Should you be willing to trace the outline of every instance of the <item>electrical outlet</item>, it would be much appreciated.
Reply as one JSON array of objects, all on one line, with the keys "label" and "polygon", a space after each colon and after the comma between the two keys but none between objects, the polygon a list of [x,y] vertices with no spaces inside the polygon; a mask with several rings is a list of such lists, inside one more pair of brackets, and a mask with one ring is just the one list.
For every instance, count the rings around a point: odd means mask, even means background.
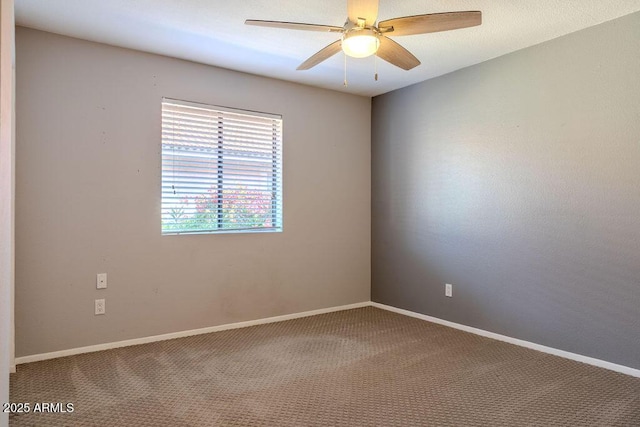
[{"label": "electrical outlet", "polygon": [[98,273],[97,276],[97,289],[106,289],[107,287],[107,273]]},{"label": "electrical outlet", "polygon": [[96,299],[95,302],[95,315],[101,315],[105,314],[106,310],[105,303],[105,299]]},{"label": "electrical outlet", "polygon": [[453,285],[451,284],[445,284],[445,296],[448,297],[452,297],[453,289]]}]

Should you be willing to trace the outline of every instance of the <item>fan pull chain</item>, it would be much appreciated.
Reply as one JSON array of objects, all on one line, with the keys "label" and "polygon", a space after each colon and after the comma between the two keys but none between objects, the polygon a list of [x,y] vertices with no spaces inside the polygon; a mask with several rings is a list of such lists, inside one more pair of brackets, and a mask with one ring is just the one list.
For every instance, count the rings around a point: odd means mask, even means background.
[{"label": "fan pull chain", "polygon": [[344,80],[343,85],[346,87],[348,87],[347,76],[347,56],[348,55],[344,54]]},{"label": "fan pull chain", "polygon": [[377,61],[377,55],[374,54],[374,66],[375,76],[374,74],[375,81],[378,81]]}]

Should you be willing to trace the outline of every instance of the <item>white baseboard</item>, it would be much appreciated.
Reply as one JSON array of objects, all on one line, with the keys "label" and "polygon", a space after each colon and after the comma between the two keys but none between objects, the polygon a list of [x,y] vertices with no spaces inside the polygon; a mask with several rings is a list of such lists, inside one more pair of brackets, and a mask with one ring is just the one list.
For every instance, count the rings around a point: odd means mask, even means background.
[{"label": "white baseboard", "polygon": [[209,333],[258,325],[278,322],[328,313],[370,306],[371,302],[367,301],[363,302],[297,313],[235,323],[177,332],[120,341],[58,351],[40,354],[18,357],[14,360],[16,365],[87,353],[100,351],[148,343]]},{"label": "white baseboard", "polygon": [[640,370],[590,357],[577,354],[503,335],[468,326],[422,314],[374,302],[367,301],[358,303],[315,310],[235,323],[152,336],[58,351],[21,357],[17,357],[11,371],[15,373],[15,365],[105,350],[191,336],[264,324],[273,323],[328,313],[370,306],[460,330],[482,336],[580,362],[640,378]]},{"label": "white baseboard", "polygon": [[572,360],[603,368],[635,377],[640,377],[640,370],[586,356],[557,349],[515,338],[460,324],[430,316],[394,307],[374,302],[370,302],[372,306],[378,308],[419,319],[457,329],[467,332],[535,350]]}]

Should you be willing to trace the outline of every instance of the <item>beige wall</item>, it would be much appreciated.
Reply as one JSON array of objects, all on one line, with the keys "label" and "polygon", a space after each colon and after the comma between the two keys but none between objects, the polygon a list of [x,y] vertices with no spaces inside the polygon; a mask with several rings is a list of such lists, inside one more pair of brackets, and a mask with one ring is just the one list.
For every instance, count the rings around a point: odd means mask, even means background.
[{"label": "beige wall", "polygon": [[[364,98],[68,38],[24,28],[17,29],[17,93],[16,356],[27,355],[322,308],[370,300],[370,99]],[[160,236],[160,112],[162,96],[284,115],[284,232],[279,234]],[[106,316],[93,316],[93,300],[106,297]],[[108,272],[108,290],[95,290],[97,272]]]},{"label": "beige wall", "polygon": [[[15,160],[14,105],[14,23],[13,0],[1,0],[0,5],[0,403],[9,402],[9,372],[13,362],[13,295],[14,273],[14,206]],[[0,411],[0,427],[8,426],[8,415]]]}]

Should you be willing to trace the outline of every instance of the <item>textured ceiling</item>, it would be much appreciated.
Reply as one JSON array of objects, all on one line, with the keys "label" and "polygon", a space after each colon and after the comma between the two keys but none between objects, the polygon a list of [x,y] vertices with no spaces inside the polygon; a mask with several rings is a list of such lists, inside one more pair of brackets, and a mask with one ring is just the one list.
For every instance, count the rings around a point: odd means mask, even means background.
[{"label": "textured ceiling", "polygon": [[423,64],[410,71],[405,71],[378,60],[379,81],[374,81],[374,58],[347,59],[348,87],[343,87],[344,55],[338,54],[309,71],[296,71],[296,67],[310,56],[337,38],[334,34],[245,26],[244,19],[255,19],[291,21],[342,26],[346,18],[346,0],[235,0],[16,0],[16,24],[70,36],[170,56],[232,69],[361,95],[374,96],[493,58],[640,10],[640,0],[538,0],[534,1],[492,0],[380,0],[379,19],[428,13],[469,10],[480,10],[484,13],[482,26],[446,32],[400,37],[395,39],[411,51]]}]

